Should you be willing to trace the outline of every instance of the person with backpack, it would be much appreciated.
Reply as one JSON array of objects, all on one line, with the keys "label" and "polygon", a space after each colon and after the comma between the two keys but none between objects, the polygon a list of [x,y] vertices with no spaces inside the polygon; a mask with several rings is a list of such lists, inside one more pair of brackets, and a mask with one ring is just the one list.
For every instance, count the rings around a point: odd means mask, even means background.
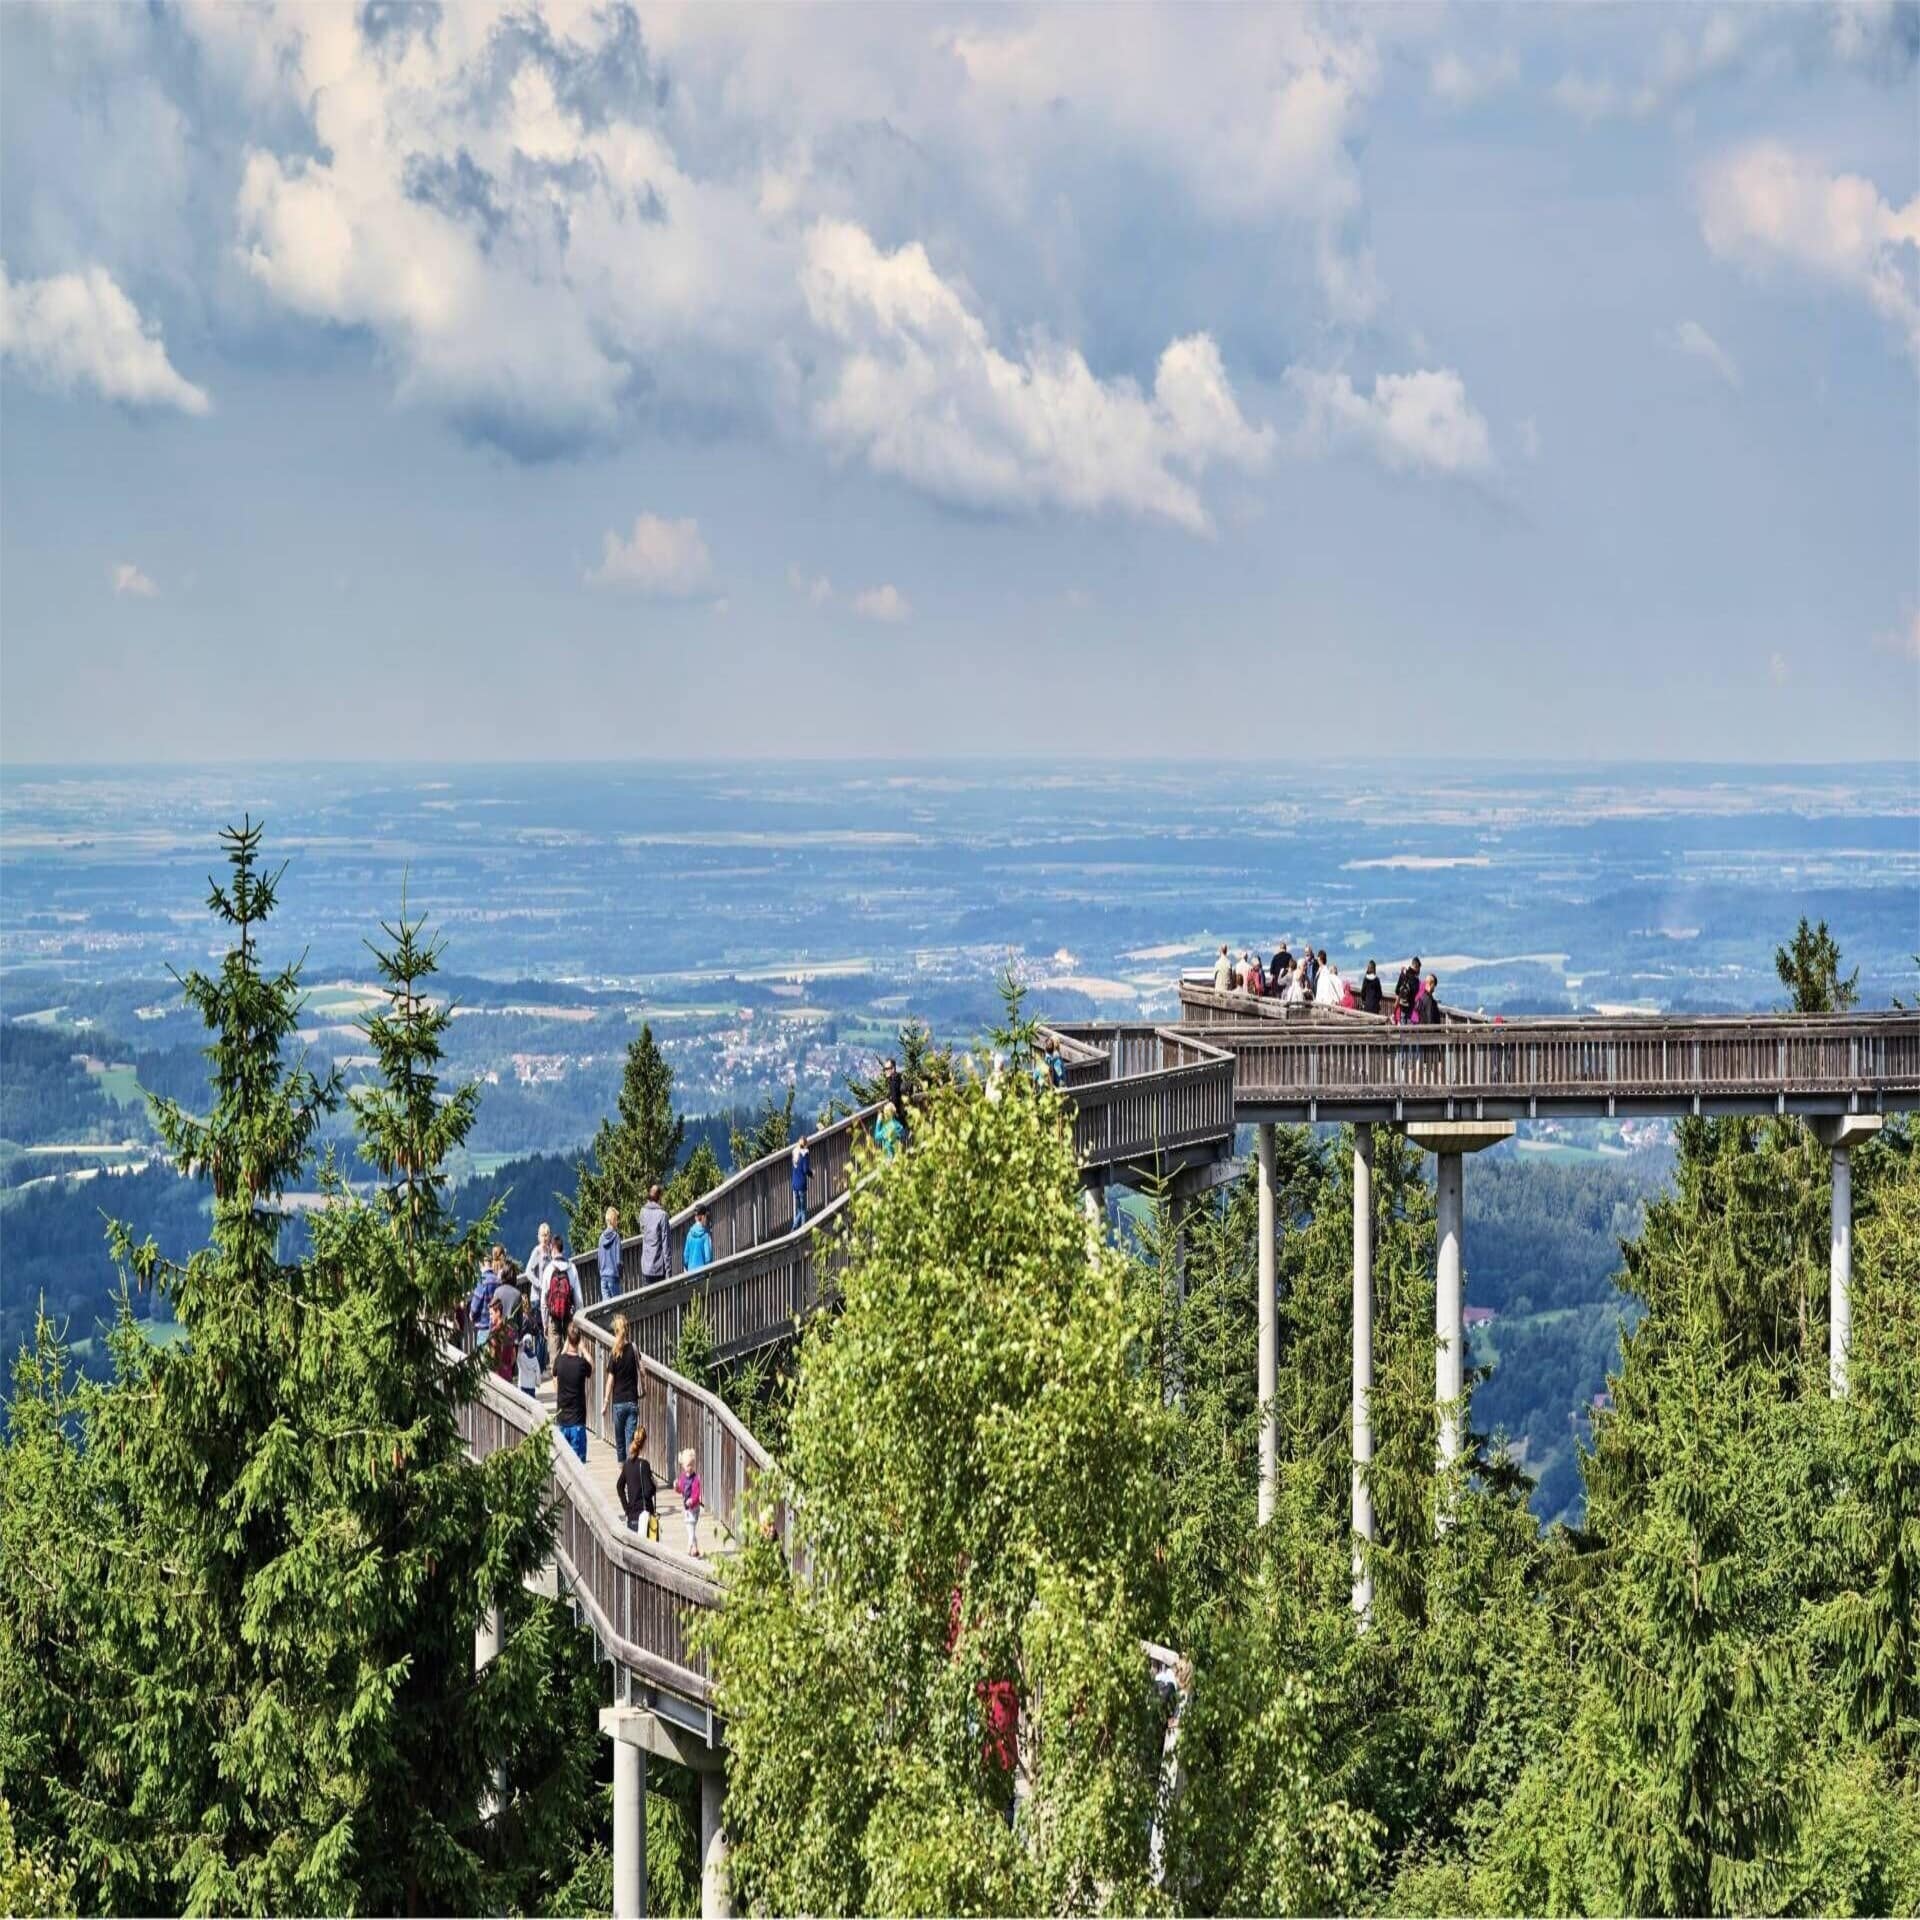
[{"label": "person with backpack", "polygon": [[578,1288],[571,1263],[566,1256],[564,1240],[556,1235],[553,1245],[553,1257],[549,1264],[544,1296],[547,1335],[551,1351],[557,1354],[566,1343],[579,1302]]},{"label": "person with backpack", "polygon": [[603,1424],[608,1424],[616,1459],[624,1463],[628,1452],[628,1442],[639,1423],[640,1377],[640,1355],[632,1339],[627,1316],[619,1315],[614,1319],[612,1351],[607,1364],[602,1396]]},{"label": "person with backpack", "polygon": [[594,1370],[593,1363],[583,1354],[580,1330],[576,1323],[567,1328],[566,1350],[554,1361],[555,1399],[555,1422],[563,1438],[584,1465],[587,1455],[587,1391]]},{"label": "person with backpack", "polygon": [[617,1490],[629,1531],[640,1532],[642,1514],[646,1519],[646,1538],[658,1540],[657,1488],[652,1469],[643,1452],[647,1439],[646,1430],[636,1425],[629,1438],[617,1481]]},{"label": "person with backpack", "polygon": [[639,1218],[640,1250],[640,1278],[643,1285],[665,1280],[669,1277],[671,1262],[669,1217],[664,1207],[662,1186],[655,1182],[650,1188]]},{"label": "person with backpack", "polygon": [[604,1229],[598,1243],[597,1254],[598,1275],[601,1301],[611,1299],[620,1292],[621,1257],[620,1217],[617,1207],[607,1206],[604,1217]]},{"label": "person with backpack", "polygon": [[791,1231],[797,1232],[803,1228],[807,1220],[808,1185],[810,1176],[810,1151],[804,1139],[794,1145],[792,1152],[790,1184],[793,1200],[793,1215]]},{"label": "person with backpack", "polygon": [[1394,996],[1394,1019],[1396,1023],[1406,1024],[1412,1021],[1414,1004],[1420,988],[1419,956],[1415,955],[1403,969],[1397,979]]},{"label": "person with backpack", "polygon": [[683,1271],[689,1273],[699,1271],[711,1263],[714,1257],[714,1248],[708,1217],[708,1208],[703,1204],[696,1204],[694,1222],[687,1232],[683,1246]]},{"label": "person with backpack", "polygon": [[703,1502],[701,1482],[695,1449],[685,1447],[678,1456],[679,1471],[674,1486],[682,1501],[686,1527],[688,1553],[695,1558],[701,1557],[698,1542],[698,1522]]}]

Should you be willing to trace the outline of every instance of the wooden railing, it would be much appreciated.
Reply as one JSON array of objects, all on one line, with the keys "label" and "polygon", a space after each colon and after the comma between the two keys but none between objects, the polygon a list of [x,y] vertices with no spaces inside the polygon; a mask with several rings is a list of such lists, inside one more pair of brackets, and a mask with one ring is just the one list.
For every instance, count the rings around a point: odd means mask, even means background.
[{"label": "wooden railing", "polygon": [[[664,1362],[647,1358],[640,1368],[639,1424],[648,1437],[643,1451],[662,1487],[672,1485],[681,1448],[692,1447],[697,1455],[708,1516],[728,1535],[737,1537],[762,1518],[749,1494],[750,1479],[768,1471],[770,1459],[739,1418],[715,1394],[671,1370]],[[589,1433],[611,1449],[615,1441],[601,1392],[613,1346],[612,1332],[583,1315],[580,1322],[595,1369],[587,1411]],[[785,1511],[776,1503],[770,1503],[777,1531],[785,1537]]]},{"label": "wooden railing", "polygon": [[[1358,1023],[1364,1028],[1391,1024],[1392,988],[1383,981],[1383,1005],[1380,1013],[1367,1013],[1358,1008],[1287,1002],[1272,996],[1255,996],[1238,989],[1222,991],[1208,983],[1182,977],[1179,987],[1183,1023],[1214,1024],[1224,1018],[1289,1022]],[[1442,1005],[1440,1025],[1492,1025],[1491,1016]],[[1358,981],[1349,982],[1358,994]]]},{"label": "wooden railing", "polygon": [[[836,1227],[848,1199],[846,1184],[855,1139],[871,1127],[876,1108],[868,1108],[813,1136],[813,1189],[823,1201],[799,1234],[788,1231],[790,1212],[775,1212],[763,1190],[758,1204],[736,1202],[732,1213],[743,1245],[706,1268],[597,1301],[581,1276],[590,1302],[585,1324],[605,1331],[617,1312],[628,1317],[630,1336],[648,1361],[664,1366],[676,1355],[688,1307],[698,1297],[716,1359],[736,1359],[789,1335],[814,1311],[840,1250]],[[1209,1141],[1230,1143],[1233,1129],[1233,1058],[1230,1052],[1170,1029],[1145,1026],[1041,1029],[1056,1038],[1067,1061],[1066,1096],[1073,1105],[1076,1153],[1083,1168],[1098,1175],[1117,1167],[1144,1166]],[[715,1201],[729,1190],[753,1195],[755,1181],[771,1170],[786,1180],[789,1160],[783,1152],[736,1175],[708,1201],[711,1225]],[[767,1236],[756,1244],[744,1237],[757,1229]]]},{"label": "wooden railing", "polygon": [[1047,1028],[1065,1042],[1084,1048],[1097,1044],[1106,1051],[1107,1077],[1074,1084],[1070,1063],[1068,1091],[1073,1103],[1076,1155],[1085,1170],[1150,1165],[1160,1158],[1209,1141],[1230,1141],[1233,1130],[1234,1059],[1230,1051],[1173,1029],[1149,1026],[1104,1026]]},{"label": "wooden railing", "polygon": [[[691,1645],[689,1617],[720,1602],[719,1587],[682,1556],[629,1532],[569,1448],[557,1441],[550,1449],[556,1530],[555,1549],[562,1576],[605,1647],[619,1663],[654,1684],[698,1705],[711,1706],[712,1690],[707,1656]],[[544,1407],[489,1376],[478,1399],[458,1410],[467,1450],[477,1459],[522,1442],[548,1420]]]},{"label": "wooden railing", "polygon": [[[669,1229],[669,1276],[683,1274],[685,1238],[697,1205],[706,1205],[716,1265],[789,1232],[792,1218],[791,1143],[731,1175],[709,1193],[672,1216]],[[880,1108],[872,1105],[805,1136],[810,1152],[808,1199],[810,1213],[843,1192],[854,1139],[864,1130],[869,1133]],[[603,1300],[595,1246],[574,1248],[573,1257],[584,1303],[594,1305]],[[641,1288],[639,1234],[630,1234],[621,1240],[621,1294]]]},{"label": "wooden railing", "polygon": [[1628,1101],[1678,1112],[1736,1099],[1759,1103],[1911,1104],[1920,1094],[1920,1014],[1897,1012],[1827,1016],[1586,1019],[1519,1019],[1459,1030],[1443,1027],[1333,1028],[1305,1023],[1283,1029],[1249,1021],[1215,1024],[1199,1031],[1237,1058],[1237,1097],[1243,1105],[1392,1100],[1485,1102],[1509,1113],[1535,1102]]}]

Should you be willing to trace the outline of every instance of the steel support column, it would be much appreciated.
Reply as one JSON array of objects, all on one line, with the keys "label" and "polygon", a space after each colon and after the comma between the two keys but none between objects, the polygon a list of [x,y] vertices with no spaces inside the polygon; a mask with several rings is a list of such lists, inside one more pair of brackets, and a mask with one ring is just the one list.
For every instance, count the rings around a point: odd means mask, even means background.
[{"label": "steel support column", "polygon": [[731,1920],[732,1911],[727,1862],[727,1845],[724,1828],[725,1775],[717,1769],[700,1773],[701,1914],[704,1920]]}]

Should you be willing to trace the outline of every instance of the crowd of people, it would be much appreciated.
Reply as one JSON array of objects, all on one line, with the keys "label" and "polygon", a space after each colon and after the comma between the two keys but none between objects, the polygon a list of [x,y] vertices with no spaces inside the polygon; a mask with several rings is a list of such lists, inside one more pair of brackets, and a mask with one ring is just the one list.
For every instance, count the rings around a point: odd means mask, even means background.
[{"label": "crowd of people", "polygon": [[1386,1017],[1396,1024],[1421,1025],[1439,1024],[1443,1020],[1436,973],[1422,973],[1419,955],[1412,956],[1397,977],[1391,997],[1386,996],[1376,961],[1369,959],[1357,984],[1344,977],[1326,950],[1305,946],[1297,958],[1284,939],[1265,966],[1252,949],[1235,958],[1228,943],[1222,943],[1214,966],[1213,985],[1217,992],[1240,992],[1290,1005],[1348,1009]]}]

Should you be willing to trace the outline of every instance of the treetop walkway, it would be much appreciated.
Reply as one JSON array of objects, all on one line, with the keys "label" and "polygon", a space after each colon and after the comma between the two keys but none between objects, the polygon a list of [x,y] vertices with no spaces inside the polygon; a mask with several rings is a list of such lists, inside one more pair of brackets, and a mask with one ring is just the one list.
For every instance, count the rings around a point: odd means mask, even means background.
[{"label": "treetop walkway", "polygon": [[[1279,1121],[1354,1123],[1353,1606],[1364,1623],[1370,1610],[1372,1313],[1373,1127],[1389,1124],[1437,1156],[1436,1398],[1440,1407],[1438,1466],[1450,1469],[1464,1447],[1463,1157],[1510,1136],[1521,1118],[1627,1113],[1808,1115],[1833,1154],[1833,1252],[1829,1330],[1833,1390],[1844,1392],[1850,1308],[1850,1151],[1891,1112],[1920,1106],[1920,1012],[1798,1016],[1488,1018],[1450,1013],[1440,1026],[1401,1026],[1354,1010],[1294,1007],[1183,980],[1179,1024],[1067,1024],[1056,1027],[1082,1180],[1089,1193],[1115,1182],[1156,1185],[1178,1207],[1230,1169],[1236,1124],[1255,1125],[1259,1192],[1261,1520],[1271,1514],[1277,1450],[1277,1230],[1272,1126]],[[641,1426],[663,1492],[683,1446],[697,1452],[706,1500],[702,1552],[724,1551],[751,1526],[788,1534],[787,1513],[752,1490],[770,1459],[722,1399],[670,1370],[690,1303],[699,1298],[717,1359],[736,1359],[794,1334],[828,1291],[859,1137],[871,1134],[878,1108],[863,1107],[806,1136],[811,1158],[806,1224],[793,1230],[789,1147],[734,1173],[704,1198],[718,1259],[690,1275],[680,1263],[691,1207],[673,1216],[669,1276],[641,1284],[637,1237],[622,1243],[622,1291],[602,1299],[596,1271],[577,1264],[596,1372],[586,1467],[562,1443],[552,1447],[558,1581],[617,1673],[616,1706],[602,1720],[615,1745],[615,1915],[644,1912],[644,1767],[648,1752],[694,1766],[702,1776],[703,1912],[726,1913],[719,1728],[705,1656],[691,1645],[689,1620],[722,1599],[712,1568],[680,1550],[680,1516],[666,1510],[658,1543],[628,1532],[611,1488],[614,1465],[597,1395],[619,1314],[643,1356]],[[476,1457],[518,1442],[551,1418],[550,1408],[490,1376],[462,1421]],[[497,1608],[477,1636],[477,1659],[499,1645]]]}]

